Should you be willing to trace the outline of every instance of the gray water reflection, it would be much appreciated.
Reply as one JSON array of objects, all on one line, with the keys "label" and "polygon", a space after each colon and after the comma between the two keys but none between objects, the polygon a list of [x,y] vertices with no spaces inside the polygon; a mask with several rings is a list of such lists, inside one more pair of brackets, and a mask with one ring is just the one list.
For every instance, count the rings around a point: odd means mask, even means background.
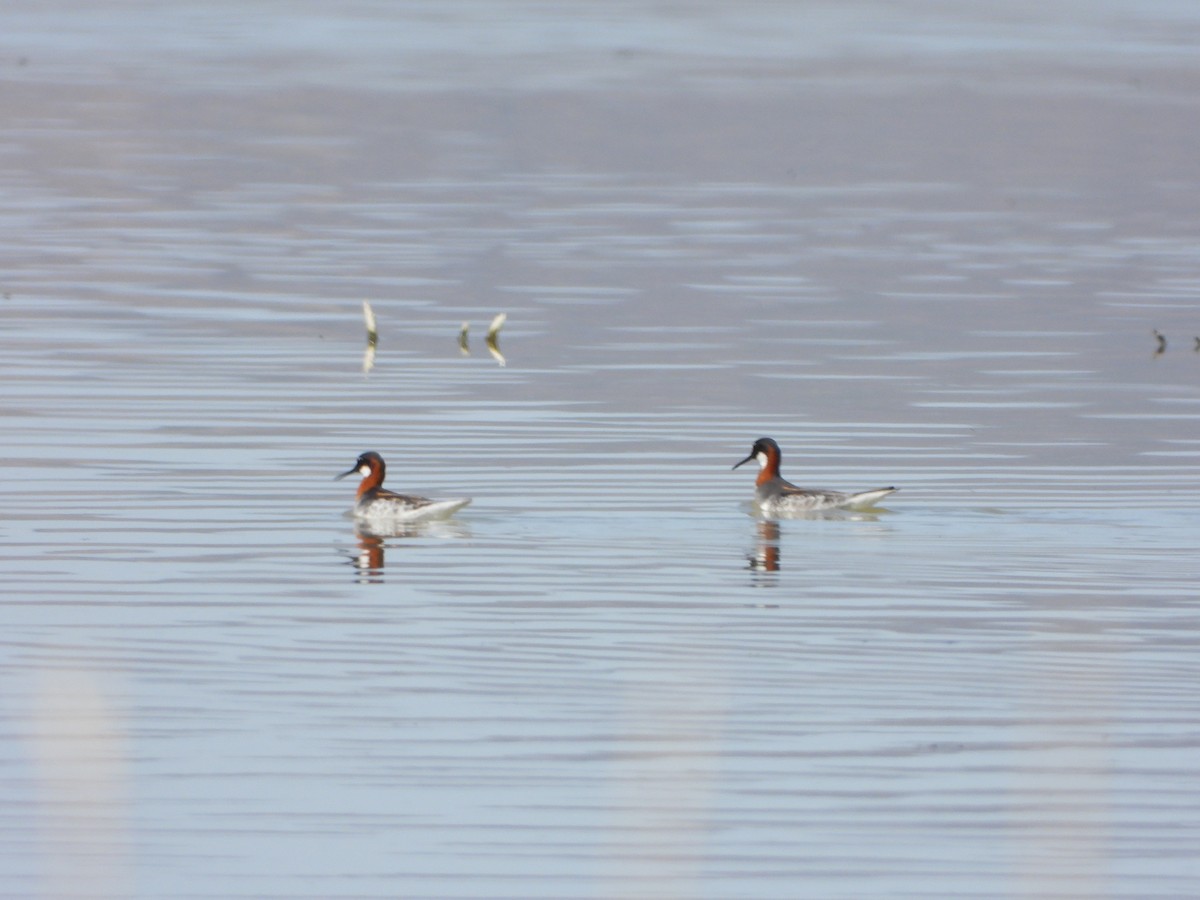
[{"label": "gray water reflection", "polygon": [[[0,149],[0,413],[5,423],[0,578],[0,895],[15,897],[1176,897],[1197,895],[1197,462],[1200,458],[1195,153],[1199,19],[1193,6],[1167,2],[1011,3],[1004,13],[920,2],[847,4],[373,3],[31,4],[7,8],[0,52],[5,139]],[[728,467],[759,434],[776,435],[798,483],[900,486],[889,514],[769,522],[747,515],[752,487]],[[384,535],[356,531],[331,473],[366,445],[384,452],[397,490],[476,499],[456,520]],[[458,342],[464,321],[479,336],[504,311],[503,360]],[[371,365],[363,365],[363,301],[378,321]]]},{"label": "gray water reflection", "polygon": [[467,539],[471,533],[468,526],[455,520],[436,520],[416,523],[396,523],[386,528],[380,528],[380,523],[356,522],[354,526],[355,549],[345,554],[356,571],[358,583],[382,584],[386,582],[385,567],[388,548],[394,549],[392,571],[403,568],[396,558],[403,549],[403,542],[407,540],[432,539]]}]

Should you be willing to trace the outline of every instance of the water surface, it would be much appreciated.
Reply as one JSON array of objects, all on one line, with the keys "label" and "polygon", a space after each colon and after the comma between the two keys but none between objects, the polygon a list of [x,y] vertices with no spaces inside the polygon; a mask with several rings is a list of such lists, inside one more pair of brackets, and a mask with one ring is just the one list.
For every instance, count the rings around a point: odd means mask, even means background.
[{"label": "water surface", "polygon": [[[0,370],[5,380],[0,667],[0,894],[12,897],[1181,897],[1200,891],[1196,466],[1200,456],[1195,153],[1199,17],[1190,3],[1009,4],[1002,18],[936,4],[435,4],[283,4],[16,4],[0,43],[0,191]],[[750,513],[751,474],[729,469],[762,434],[779,439],[793,481],[843,489],[900,486],[880,515],[764,523]],[[343,471],[367,448],[387,456],[393,488],[475,499],[454,521],[389,537],[355,533]],[[364,373],[364,299],[379,320],[373,367]],[[484,346],[486,323],[503,310],[502,364]]]}]

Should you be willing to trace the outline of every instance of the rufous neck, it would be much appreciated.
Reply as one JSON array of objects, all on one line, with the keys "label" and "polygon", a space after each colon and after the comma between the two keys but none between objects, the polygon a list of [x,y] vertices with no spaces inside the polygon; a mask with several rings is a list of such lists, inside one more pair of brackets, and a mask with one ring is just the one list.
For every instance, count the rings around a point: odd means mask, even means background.
[{"label": "rufous neck", "polygon": [[765,460],[760,460],[760,471],[756,480],[756,485],[760,486],[780,476],[780,455],[777,449],[769,448],[765,453]]},{"label": "rufous neck", "polygon": [[357,497],[361,498],[364,494],[381,486],[383,482],[385,472],[382,464],[377,464],[365,475],[364,475],[357,492]]}]

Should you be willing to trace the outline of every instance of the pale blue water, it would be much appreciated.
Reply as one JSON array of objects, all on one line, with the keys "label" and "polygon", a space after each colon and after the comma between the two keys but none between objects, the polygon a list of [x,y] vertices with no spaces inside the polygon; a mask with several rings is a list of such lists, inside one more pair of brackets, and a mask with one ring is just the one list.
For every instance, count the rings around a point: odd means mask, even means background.
[{"label": "pale blue water", "polygon": [[[0,368],[5,442],[0,558],[0,897],[1186,897],[1200,892],[1197,502],[1200,382],[1195,173],[1197,14],[1190,3],[1012,4],[998,17],[932,4],[642,6],[631,4],[277,4],[18,4],[1,38]],[[730,469],[762,434],[781,441],[787,477],[840,490],[899,485],[888,514],[845,520],[761,522],[749,514],[753,474]],[[331,480],[367,448],[389,459],[389,487],[475,501],[451,522],[397,538],[360,536],[346,517],[354,486]],[[380,323],[374,367],[363,373],[363,299]],[[502,366],[485,349],[486,324],[503,310]]]}]

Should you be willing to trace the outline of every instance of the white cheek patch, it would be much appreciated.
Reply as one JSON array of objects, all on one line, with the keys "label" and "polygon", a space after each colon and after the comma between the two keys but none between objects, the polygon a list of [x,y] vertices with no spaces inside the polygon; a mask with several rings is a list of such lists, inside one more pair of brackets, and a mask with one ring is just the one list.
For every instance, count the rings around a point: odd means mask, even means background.
[{"label": "white cheek patch", "polygon": [[371,466],[364,464],[358,468],[358,472],[363,476],[369,475],[372,471]]},{"label": "white cheek patch", "polygon": [[768,461],[768,457],[766,453],[760,451],[756,454],[756,458],[761,468],[765,468]]}]

